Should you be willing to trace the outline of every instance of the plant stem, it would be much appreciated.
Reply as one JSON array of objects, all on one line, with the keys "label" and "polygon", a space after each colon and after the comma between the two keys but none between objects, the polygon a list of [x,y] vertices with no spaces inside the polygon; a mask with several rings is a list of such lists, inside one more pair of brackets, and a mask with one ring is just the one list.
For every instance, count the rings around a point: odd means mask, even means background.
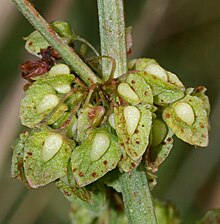
[{"label": "plant stem", "polygon": [[120,176],[120,180],[122,188],[123,200],[124,200],[125,208],[129,223],[134,224],[144,223],[145,224],[157,224],[156,220],[150,191],[147,180],[144,166],[141,163],[137,169],[132,171],[130,174],[126,173],[125,173]]},{"label": "plant stem", "polygon": [[39,31],[42,35],[51,45],[61,56],[66,63],[72,68],[87,85],[93,84],[99,82],[100,82],[100,80],[93,72],[82,60],[57,34],[44,19],[35,9],[28,0],[12,0],[20,11],[33,26],[35,29]]},{"label": "plant stem", "polygon": [[[99,19],[100,27],[101,47],[102,55],[108,56],[113,58],[116,62],[116,69],[114,77],[118,77],[123,74],[127,72],[127,60],[126,51],[125,30],[124,17],[123,4],[123,0],[98,0]],[[145,224],[156,224],[156,220],[154,212],[153,205],[147,179],[145,172],[144,166],[140,165],[136,170],[134,170],[130,173],[124,173],[120,175],[120,179],[122,190],[123,197],[125,208],[129,223],[134,224],[144,223]],[[102,69],[105,76],[107,79],[107,73],[105,72],[109,70],[109,65],[103,61]]]},{"label": "plant stem", "polygon": [[[126,48],[125,25],[124,21],[123,0],[98,0],[99,25],[100,33],[101,44],[101,48],[102,56],[108,56],[113,58],[116,62],[116,67],[114,75],[115,78],[127,72],[127,67]],[[103,59],[102,63],[103,65],[103,75],[105,80],[107,80],[110,73],[111,68],[109,68],[110,64],[108,59]]]}]

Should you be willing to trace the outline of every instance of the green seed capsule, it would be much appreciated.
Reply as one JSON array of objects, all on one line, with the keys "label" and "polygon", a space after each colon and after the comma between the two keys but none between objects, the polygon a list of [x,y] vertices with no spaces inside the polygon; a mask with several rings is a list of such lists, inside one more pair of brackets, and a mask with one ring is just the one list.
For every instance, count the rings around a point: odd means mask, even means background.
[{"label": "green seed capsule", "polygon": [[128,106],[124,108],[124,111],[123,111],[126,124],[128,134],[131,135],[134,133],[138,125],[140,118],[140,112],[136,107],[132,106]]},{"label": "green seed capsule", "polygon": [[59,98],[55,95],[53,94],[49,94],[45,96],[41,101],[37,107],[37,111],[39,114],[51,109],[58,105],[59,102]]},{"label": "green seed capsule", "polygon": [[163,68],[160,66],[156,64],[151,64],[149,65],[145,68],[145,70],[146,72],[153,75],[158,77],[159,78],[163,79],[165,81],[169,80],[168,79],[167,75]]},{"label": "green seed capsule", "polygon": [[192,108],[189,104],[185,103],[178,103],[175,107],[175,112],[180,119],[189,125],[192,125],[194,123],[195,119],[195,117],[194,112]]},{"label": "green seed capsule", "polygon": [[64,64],[57,64],[55,65],[50,69],[49,74],[50,76],[64,74],[70,74],[70,70],[68,66]]},{"label": "green seed capsule", "polygon": [[138,96],[133,90],[128,83],[122,83],[120,84],[119,84],[118,88],[118,92],[124,99],[130,103],[139,103],[139,98]]},{"label": "green seed capsule", "polygon": [[60,134],[53,134],[49,136],[45,139],[42,151],[42,160],[45,162],[49,161],[59,150],[61,147],[63,142],[62,137]]},{"label": "green seed capsule", "polygon": [[162,121],[158,119],[155,119],[153,123],[152,130],[153,139],[151,144],[152,146],[156,146],[160,144],[161,142],[162,144],[162,142],[166,136],[168,131],[166,124]]},{"label": "green seed capsule", "polygon": [[110,145],[110,139],[106,133],[97,133],[94,138],[92,146],[91,155],[90,153],[90,158],[92,162],[99,160],[105,153],[109,147]]},{"label": "green seed capsule", "polygon": [[71,89],[70,85],[66,84],[67,85],[63,85],[55,87],[55,90],[60,93],[64,94],[69,93]]}]

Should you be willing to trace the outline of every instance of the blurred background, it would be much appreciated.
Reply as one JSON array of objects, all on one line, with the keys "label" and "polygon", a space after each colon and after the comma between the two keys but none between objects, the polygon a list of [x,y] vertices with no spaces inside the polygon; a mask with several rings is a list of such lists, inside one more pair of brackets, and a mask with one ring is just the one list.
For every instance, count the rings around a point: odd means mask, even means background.
[{"label": "blurred background", "polygon": [[[206,86],[212,107],[210,141],[209,147],[202,149],[193,147],[177,140],[169,157],[161,167],[158,173],[158,184],[152,193],[159,199],[173,201],[179,210],[184,223],[188,224],[193,223],[200,218],[207,209],[220,207],[220,99],[220,74],[219,70],[220,62],[220,0],[214,0],[125,0],[125,6],[126,24],[133,27],[133,48],[131,57],[147,57],[154,58],[165,68],[177,74],[187,87],[202,85]],[[11,145],[18,134],[22,130],[19,120],[19,103],[22,96],[24,82],[18,69],[18,65],[31,57],[24,51],[24,42],[22,38],[28,35],[33,29],[9,0],[0,0],[0,117],[0,224],[20,224],[69,223],[68,217],[69,205],[67,201],[55,187],[51,185],[35,190],[26,190],[22,183],[10,178],[10,167],[12,152]],[[96,0],[50,0],[46,1],[38,0],[33,2],[36,7],[48,21],[60,19],[67,20],[76,32],[88,40],[99,49],[99,39]]]}]

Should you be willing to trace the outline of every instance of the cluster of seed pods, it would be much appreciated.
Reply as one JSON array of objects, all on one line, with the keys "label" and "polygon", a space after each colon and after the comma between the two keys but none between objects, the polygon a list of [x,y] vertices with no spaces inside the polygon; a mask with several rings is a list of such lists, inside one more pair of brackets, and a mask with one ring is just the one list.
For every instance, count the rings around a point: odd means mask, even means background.
[{"label": "cluster of seed pods", "polygon": [[[29,128],[26,132],[21,134],[14,147],[14,152],[12,160],[12,177],[21,179],[28,187],[35,188],[57,181],[59,187],[65,189],[69,187],[74,188],[78,197],[85,200],[89,197],[84,188],[118,167],[121,172],[129,172],[137,167],[144,158],[148,170],[155,172],[168,155],[173,145],[173,135],[194,146],[206,147],[208,143],[208,126],[209,102],[205,92],[205,87],[190,88],[186,89],[176,75],[165,70],[153,59],[142,58],[129,61],[129,72],[121,77],[89,87],[85,86],[71,71],[68,66],[62,63],[55,64],[49,71],[34,78],[32,83],[26,91],[26,95],[21,102],[20,118],[23,125]],[[39,49],[33,48],[35,41],[32,34],[31,39],[34,43],[27,45],[29,52],[36,54]],[[45,48],[48,44],[43,42]]]}]

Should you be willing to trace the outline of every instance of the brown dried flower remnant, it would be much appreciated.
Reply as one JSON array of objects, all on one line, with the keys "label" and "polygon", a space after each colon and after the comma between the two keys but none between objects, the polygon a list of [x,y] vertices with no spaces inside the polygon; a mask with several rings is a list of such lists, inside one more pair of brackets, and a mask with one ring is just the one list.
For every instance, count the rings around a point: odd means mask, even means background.
[{"label": "brown dried flower remnant", "polygon": [[20,65],[20,69],[22,72],[22,76],[23,78],[28,80],[29,81],[33,81],[32,78],[44,74],[49,71],[51,67],[55,64],[55,62],[61,59],[60,55],[51,47],[50,46],[46,49],[41,49],[41,53],[42,59],[40,60],[35,61],[31,61],[29,60],[24,63]]}]

